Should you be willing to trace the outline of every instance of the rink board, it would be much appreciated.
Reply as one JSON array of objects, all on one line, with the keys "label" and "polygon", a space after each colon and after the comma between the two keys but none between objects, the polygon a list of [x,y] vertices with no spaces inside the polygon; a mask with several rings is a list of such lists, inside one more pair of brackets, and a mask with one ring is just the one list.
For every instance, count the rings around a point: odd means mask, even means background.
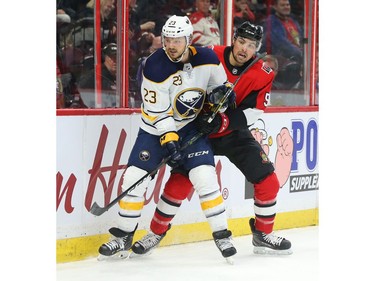
[{"label": "rink board", "polygon": [[[96,217],[88,211],[94,201],[101,206],[108,204],[121,192],[122,175],[126,168],[127,159],[136,137],[140,122],[140,114],[126,115],[84,116],[57,116],[57,138],[56,151],[57,155],[56,188],[56,248],[57,262],[65,262],[84,259],[96,255],[99,245],[108,240],[108,229],[116,224],[118,208],[116,205],[103,215]],[[318,225],[319,162],[318,157],[318,112],[285,112],[283,113],[265,113],[259,121],[252,128],[263,134],[262,144],[266,146],[269,159],[274,163],[284,186],[279,190],[275,230],[313,225]],[[221,189],[227,208],[229,227],[235,236],[249,234],[248,218],[254,215],[253,208],[252,187],[232,163],[223,157],[216,157],[215,162]],[[211,239],[211,232],[200,207],[197,195],[193,194],[189,200],[185,200],[173,222],[173,226],[161,245],[177,244]],[[137,239],[145,234],[164,185],[169,175],[169,167],[163,167],[151,183],[145,197],[145,205],[135,239]],[[291,165],[283,165],[276,161],[276,156],[280,154],[281,149],[291,161]],[[284,143],[291,142],[293,150],[282,148],[277,142],[281,139]],[[283,138],[279,137],[282,132]]]}]

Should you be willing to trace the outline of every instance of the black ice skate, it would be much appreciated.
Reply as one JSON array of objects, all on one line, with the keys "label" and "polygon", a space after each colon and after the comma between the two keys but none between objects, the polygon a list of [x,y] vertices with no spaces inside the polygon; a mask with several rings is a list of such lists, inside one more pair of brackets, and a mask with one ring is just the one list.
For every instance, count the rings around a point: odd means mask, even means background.
[{"label": "black ice skate", "polygon": [[101,245],[99,249],[99,253],[103,256],[98,257],[99,260],[103,259],[106,257],[117,256],[117,255],[121,258],[126,258],[128,255],[127,251],[131,248],[132,243],[134,234],[137,227],[136,227],[134,231],[130,232],[126,232],[118,228],[114,227],[108,230],[115,238],[107,243]]},{"label": "black ice skate", "polygon": [[233,261],[232,256],[236,254],[237,253],[236,249],[232,243],[232,238],[231,236],[232,234],[230,230],[223,230],[221,231],[217,231],[213,233],[214,242],[220,251],[223,257],[227,259],[227,261],[231,264],[233,264]]},{"label": "black ice skate", "polygon": [[151,254],[152,250],[156,248],[160,243],[167,233],[167,232],[171,227],[170,223],[167,231],[160,235],[156,234],[151,231],[141,239],[135,242],[131,249],[132,249],[132,252],[138,255],[142,255]]},{"label": "black ice skate", "polygon": [[268,254],[285,255],[292,254],[291,246],[291,242],[284,238],[276,236],[273,232],[269,234],[259,231],[255,229],[255,218],[250,218],[249,223],[250,227],[253,234],[253,238],[252,243],[254,247],[253,252],[256,254]]}]

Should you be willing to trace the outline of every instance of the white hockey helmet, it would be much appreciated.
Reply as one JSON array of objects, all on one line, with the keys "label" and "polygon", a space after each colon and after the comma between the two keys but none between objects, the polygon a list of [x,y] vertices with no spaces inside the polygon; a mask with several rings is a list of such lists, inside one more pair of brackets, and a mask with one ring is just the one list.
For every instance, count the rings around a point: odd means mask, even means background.
[{"label": "white hockey helmet", "polygon": [[[162,29],[161,35],[162,39],[162,44],[163,48],[167,55],[170,60],[175,63],[179,62],[187,51],[189,46],[190,46],[192,41],[193,27],[190,20],[187,16],[182,16],[172,15],[166,22]],[[182,55],[177,59],[171,59],[166,51],[164,43],[164,38],[166,37],[171,37],[176,38],[181,37],[185,37],[186,41],[186,44],[185,49]]]},{"label": "white hockey helmet", "polygon": [[162,35],[166,37],[180,37],[184,36],[189,37],[192,35],[193,31],[193,27],[190,20],[187,16],[182,16],[172,15],[166,22],[162,29]]}]

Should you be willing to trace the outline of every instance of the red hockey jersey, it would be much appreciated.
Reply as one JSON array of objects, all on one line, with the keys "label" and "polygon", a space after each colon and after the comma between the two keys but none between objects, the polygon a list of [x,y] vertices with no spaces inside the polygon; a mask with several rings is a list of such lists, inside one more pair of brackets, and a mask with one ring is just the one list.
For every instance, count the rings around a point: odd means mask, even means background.
[{"label": "red hockey jersey", "polygon": [[[261,60],[260,60],[252,66],[239,80],[234,89],[236,96],[236,103],[238,108],[244,99],[249,95],[253,95],[254,103],[246,107],[257,108],[263,110],[266,108],[270,101],[270,93],[274,76],[274,72]],[[233,67],[229,62],[229,52],[231,51],[231,47],[227,46],[212,46],[212,48],[215,52],[223,65],[227,75],[229,82],[234,83],[238,77],[247,66],[249,64],[246,64],[240,68]],[[251,63],[251,59],[248,63]]]},{"label": "red hockey jersey", "polygon": [[[263,60],[259,60],[239,79],[234,89],[236,96],[236,102],[237,110],[245,111],[249,108],[256,108],[263,111],[270,103],[270,95],[272,84],[274,77],[274,73],[271,68],[266,65]],[[230,64],[229,59],[229,55],[231,51],[231,46],[212,46],[212,48],[223,65],[229,82],[234,83],[240,75],[252,61],[252,59],[247,63],[241,67],[235,67]],[[217,137],[226,135],[232,131],[228,130],[220,134],[213,134],[209,137]]]}]

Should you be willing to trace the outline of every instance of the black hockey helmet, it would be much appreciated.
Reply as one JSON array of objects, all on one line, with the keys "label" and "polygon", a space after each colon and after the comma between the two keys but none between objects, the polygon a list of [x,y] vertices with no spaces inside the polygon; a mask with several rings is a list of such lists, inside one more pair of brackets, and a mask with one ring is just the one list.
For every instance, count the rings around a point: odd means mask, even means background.
[{"label": "black hockey helmet", "polygon": [[262,40],[263,34],[263,30],[262,26],[252,24],[248,21],[247,21],[243,23],[236,29],[234,36],[234,38],[237,38],[239,36],[260,42]]}]

